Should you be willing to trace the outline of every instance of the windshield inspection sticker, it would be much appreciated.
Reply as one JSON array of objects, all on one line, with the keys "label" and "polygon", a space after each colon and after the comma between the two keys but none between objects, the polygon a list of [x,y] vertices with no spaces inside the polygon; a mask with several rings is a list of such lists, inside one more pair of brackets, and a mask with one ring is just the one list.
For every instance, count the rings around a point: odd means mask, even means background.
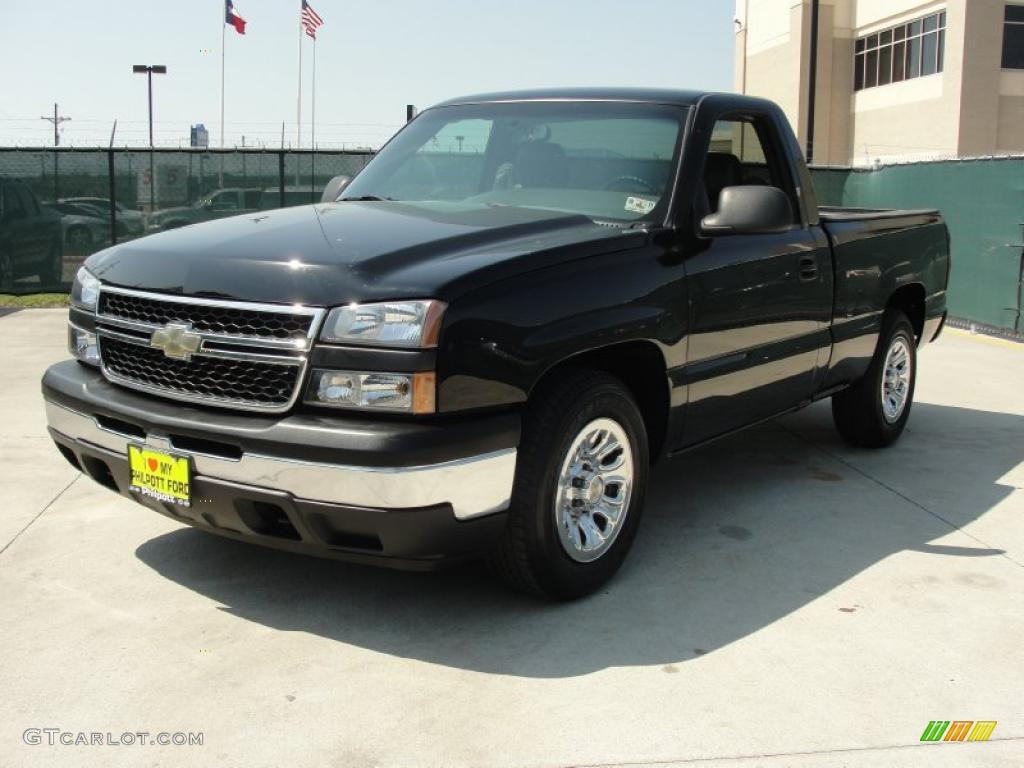
[{"label": "windshield inspection sticker", "polygon": [[653,201],[642,198],[632,196],[627,198],[625,205],[625,211],[642,214],[646,214],[653,210],[657,205],[656,201]]}]

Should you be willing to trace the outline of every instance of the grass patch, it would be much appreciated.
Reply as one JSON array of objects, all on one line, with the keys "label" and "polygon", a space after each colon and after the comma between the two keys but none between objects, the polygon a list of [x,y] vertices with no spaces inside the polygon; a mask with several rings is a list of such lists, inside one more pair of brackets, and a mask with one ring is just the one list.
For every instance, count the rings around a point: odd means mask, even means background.
[{"label": "grass patch", "polygon": [[7,294],[0,294],[0,308],[43,308],[66,307],[70,302],[70,294],[60,293],[38,293],[21,295]]}]

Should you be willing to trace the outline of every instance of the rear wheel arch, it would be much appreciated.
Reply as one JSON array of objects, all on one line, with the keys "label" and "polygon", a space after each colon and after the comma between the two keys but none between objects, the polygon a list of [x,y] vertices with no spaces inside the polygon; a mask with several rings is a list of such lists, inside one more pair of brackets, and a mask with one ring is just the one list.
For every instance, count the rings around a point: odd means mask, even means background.
[{"label": "rear wheel arch", "polygon": [[919,283],[910,283],[899,288],[890,296],[885,308],[887,314],[896,311],[902,312],[910,322],[914,329],[917,340],[920,346],[924,330],[926,295],[924,286]]},{"label": "rear wheel arch", "polygon": [[656,461],[662,452],[667,434],[670,403],[670,390],[665,359],[661,349],[652,341],[632,341],[608,345],[572,355],[547,368],[530,389],[529,396],[533,396],[544,384],[556,378],[568,370],[591,370],[605,372],[622,381],[632,395],[641,413],[648,436],[649,452],[652,462]]}]

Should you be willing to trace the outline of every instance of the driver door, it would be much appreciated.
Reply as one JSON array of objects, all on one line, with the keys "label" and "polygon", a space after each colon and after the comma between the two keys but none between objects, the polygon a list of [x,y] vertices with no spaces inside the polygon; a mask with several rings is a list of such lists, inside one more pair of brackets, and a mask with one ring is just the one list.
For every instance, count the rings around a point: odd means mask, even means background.
[{"label": "driver door", "polygon": [[696,227],[704,214],[716,211],[723,188],[750,184],[778,186],[790,199],[794,213],[791,229],[777,234],[741,234],[710,236],[698,233],[699,249],[687,259],[690,329],[686,371],[689,390],[684,445],[695,444],[791,409],[812,397],[819,354],[827,354],[830,345],[829,326],[832,303],[832,270],[829,246],[819,228],[808,226],[801,213],[795,182],[770,114],[715,115],[704,157],[704,183],[698,193]]}]

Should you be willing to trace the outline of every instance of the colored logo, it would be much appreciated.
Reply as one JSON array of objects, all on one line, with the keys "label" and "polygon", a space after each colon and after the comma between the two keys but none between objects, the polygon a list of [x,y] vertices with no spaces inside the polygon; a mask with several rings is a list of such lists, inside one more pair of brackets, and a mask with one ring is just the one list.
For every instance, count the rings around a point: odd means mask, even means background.
[{"label": "colored logo", "polygon": [[945,741],[949,742],[978,741],[988,741],[998,721],[930,721],[919,741],[926,742],[932,742]]}]

